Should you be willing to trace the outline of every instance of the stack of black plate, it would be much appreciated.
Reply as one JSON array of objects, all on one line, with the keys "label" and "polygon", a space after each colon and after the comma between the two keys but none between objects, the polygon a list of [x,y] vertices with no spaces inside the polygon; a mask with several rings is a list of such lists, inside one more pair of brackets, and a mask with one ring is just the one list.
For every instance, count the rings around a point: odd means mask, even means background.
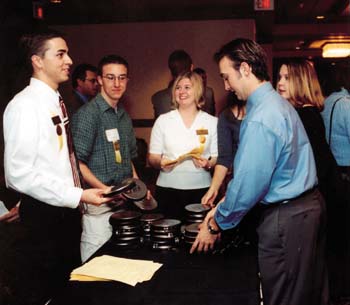
[{"label": "stack of black plate", "polygon": [[187,245],[191,246],[194,242],[196,238],[199,231],[199,223],[191,223],[193,224],[186,225],[184,235],[184,241],[185,245]]},{"label": "stack of black plate", "polygon": [[178,247],[180,242],[181,232],[181,221],[174,219],[162,219],[151,223],[151,231],[150,229],[151,237],[151,241],[152,249],[157,250],[169,250]]},{"label": "stack of black plate", "polygon": [[126,211],[120,211],[115,213],[111,215],[109,221],[113,229],[113,233],[111,238],[111,242],[116,246],[126,249],[132,249],[137,248],[140,244],[142,240],[142,229],[141,225],[140,220],[142,214],[138,212],[125,210]]},{"label": "stack of black plate", "polygon": [[141,222],[143,232],[143,236],[144,242],[149,242],[151,238],[151,223],[164,218],[164,215],[162,214],[157,213],[153,214],[145,214],[142,216],[140,220]]},{"label": "stack of black plate", "polygon": [[210,209],[209,207],[204,206],[201,204],[190,204],[185,206],[186,219],[186,223],[188,224],[197,223],[202,223],[207,213]]}]

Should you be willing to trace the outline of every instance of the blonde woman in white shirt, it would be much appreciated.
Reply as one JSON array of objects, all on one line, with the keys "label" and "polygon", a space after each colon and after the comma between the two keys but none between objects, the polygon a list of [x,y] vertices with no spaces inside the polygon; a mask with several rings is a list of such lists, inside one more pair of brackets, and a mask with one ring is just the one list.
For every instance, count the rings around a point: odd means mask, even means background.
[{"label": "blonde woman in white shirt", "polygon": [[204,104],[203,95],[203,87],[201,77],[193,72],[187,72],[182,74],[175,80],[172,91],[174,110],[160,116],[156,121],[152,129],[149,156],[149,163],[155,168],[160,170],[156,184],[155,197],[158,201],[159,209],[166,217],[184,220],[184,207],[189,204],[200,203],[202,197],[209,188],[211,181],[210,169],[215,165],[218,153],[217,146],[217,118],[202,111],[200,107]]}]

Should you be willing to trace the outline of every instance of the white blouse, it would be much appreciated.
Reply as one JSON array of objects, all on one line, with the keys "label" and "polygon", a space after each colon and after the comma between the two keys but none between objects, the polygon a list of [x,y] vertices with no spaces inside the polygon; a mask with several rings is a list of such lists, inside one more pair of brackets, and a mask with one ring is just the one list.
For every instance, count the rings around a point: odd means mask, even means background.
[{"label": "white blouse", "polygon": [[[152,154],[159,154],[168,159],[173,160],[184,154],[189,152],[194,149],[200,147],[201,134],[205,137],[204,148],[202,155],[203,158],[217,157],[218,153],[217,140],[217,118],[203,111],[199,111],[195,119],[190,128],[186,127],[178,110],[174,110],[160,116],[156,121],[152,129],[149,152]],[[209,172],[202,168],[196,168],[191,159],[184,161],[168,172],[162,171],[161,170],[156,185],[163,187],[169,187],[177,189],[196,189],[209,187],[211,182],[211,176]]]}]

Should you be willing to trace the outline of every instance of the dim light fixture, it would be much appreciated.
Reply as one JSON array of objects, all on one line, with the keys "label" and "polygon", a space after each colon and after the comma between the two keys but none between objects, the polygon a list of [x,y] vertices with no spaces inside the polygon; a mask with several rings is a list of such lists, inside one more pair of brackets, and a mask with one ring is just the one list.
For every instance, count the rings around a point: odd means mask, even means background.
[{"label": "dim light fixture", "polygon": [[350,42],[343,42],[335,43],[337,42],[333,43],[326,43],[323,47],[322,57],[327,58],[337,58],[346,57],[350,56]]}]

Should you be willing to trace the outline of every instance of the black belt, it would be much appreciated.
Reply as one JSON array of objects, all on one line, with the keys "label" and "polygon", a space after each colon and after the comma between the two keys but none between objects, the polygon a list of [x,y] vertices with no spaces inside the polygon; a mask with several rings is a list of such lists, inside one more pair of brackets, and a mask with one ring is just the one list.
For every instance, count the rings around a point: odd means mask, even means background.
[{"label": "black belt", "polygon": [[318,187],[316,186],[308,190],[293,198],[289,199],[287,199],[272,203],[265,203],[261,202],[258,204],[264,208],[270,208],[293,201],[300,199],[314,192]]}]

